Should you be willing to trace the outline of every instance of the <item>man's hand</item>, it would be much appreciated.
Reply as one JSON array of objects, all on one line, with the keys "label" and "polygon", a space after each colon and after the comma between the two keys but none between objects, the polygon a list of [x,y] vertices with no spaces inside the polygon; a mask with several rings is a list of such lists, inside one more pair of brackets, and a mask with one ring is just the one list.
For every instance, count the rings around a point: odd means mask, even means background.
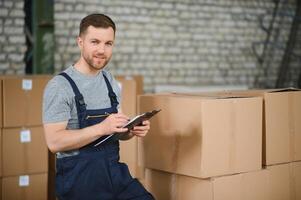
[{"label": "man's hand", "polygon": [[135,126],[133,129],[133,130],[130,131],[130,133],[139,137],[143,137],[146,136],[146,135],[148,132],[150,128],[150,121],[148,120],[146,120],[141,123],[143,124],[139,126]]},{"label": "man's hand", "polygon": [[114,133],[121,133],[126,132],[129,130],[126,128],[122,128],[129,120],[129,118],[125,115],[121,113],[115,113],[117,114],[112,114],[108,116],[105,120],[98,124],[98,126],[102,129],[104,134],[107,135]]}]

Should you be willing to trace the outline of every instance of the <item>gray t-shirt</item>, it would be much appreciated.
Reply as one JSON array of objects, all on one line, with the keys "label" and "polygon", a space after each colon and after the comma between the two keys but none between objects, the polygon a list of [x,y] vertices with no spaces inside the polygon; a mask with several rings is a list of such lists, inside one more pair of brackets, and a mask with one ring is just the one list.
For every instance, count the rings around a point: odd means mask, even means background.
[{"label": "gray t-shirt", "polygon": [[[57,75],[50,80],[47,85],[44,92],[43,101],[43,123],[54,123],[59,122],[68,121],[67,129],[78,129],[79,127],[76,105],[74,98],[75,95],[70,84],[67,79],[60,75]],[[120,106],[121,94],[120,88],[117,82],[113,77],[108,71],[104,70],[98,74],[94,76],[89,75],[85,75],[76,70],[73,66],[69,66],[65,71],[73,80],[77,86],[79,90],[83,96],[88,109],[102,109],[106,108],[111,107],[111,104],[106,83],[103,76],[102,72],[106,75],[117,97]],[[68,156],[77,155],[79,150],[73,150],[66,152],[61,152],[57,153],[57,158]]]}]

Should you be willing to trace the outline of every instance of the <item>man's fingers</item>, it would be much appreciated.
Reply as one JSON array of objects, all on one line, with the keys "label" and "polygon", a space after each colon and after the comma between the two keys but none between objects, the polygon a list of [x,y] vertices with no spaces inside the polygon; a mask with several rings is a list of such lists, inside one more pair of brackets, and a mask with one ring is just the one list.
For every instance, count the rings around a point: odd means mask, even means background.
[{"label": "man's fingers", "polygon": [[148,125],[145,125],[141,126],[135,126],[133,130],[138,131],[145,131],[150,129],[150,126]]},{"label": "man's fingers", "polygon": [[146,120],[141,123],[144,125],[150,125],[150,121],[148,120]]},{"label": "man's fingers", "polygon": [[140,131],[132,130],[131,133],[139,137],[141,137],[146,136],[147,132],[148,131]]},{"label": "man's fingers", "polygon": [[128,132],[128,128],[116,128],[115,132],[120,133]]}]

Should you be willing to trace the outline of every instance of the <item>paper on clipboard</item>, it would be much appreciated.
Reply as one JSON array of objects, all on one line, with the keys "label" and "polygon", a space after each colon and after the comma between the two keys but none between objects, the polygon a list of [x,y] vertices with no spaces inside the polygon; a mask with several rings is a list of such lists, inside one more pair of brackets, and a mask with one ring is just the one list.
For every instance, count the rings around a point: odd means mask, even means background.
[{"label": "paper on clipboard", "polygon": [[[122,127],[124,128],[128,128],[128,130],[132,130],[135,126],[140,125],[142,122],[151,118],[159,112],[162,110],[160,109],[158,110],[154,110],[140,114],[133,118],[126,124]],[[119,133],[114,133],[109,135],[99,142],[94,145],[94,147],[98,146],[99,145],[112,137],[117,134],[121,134]]]}]

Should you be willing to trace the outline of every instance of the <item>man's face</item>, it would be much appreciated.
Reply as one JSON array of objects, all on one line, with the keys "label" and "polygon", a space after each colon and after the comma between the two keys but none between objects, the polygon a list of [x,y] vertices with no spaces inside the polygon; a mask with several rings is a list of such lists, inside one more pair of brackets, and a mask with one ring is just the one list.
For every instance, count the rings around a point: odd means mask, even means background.
[{"label": "man's face", "polygon": [[85,33],[78,37],[77,41],[79,46],[81,50],[81,55],[82,57],[85,61],[90,69],[91,70],[100,70],[104,68],[109,61],[112,56],[112,52],[114,43],[114,31],[111,27],[107,28],[98,28],[91,26],[89,26]]}]

